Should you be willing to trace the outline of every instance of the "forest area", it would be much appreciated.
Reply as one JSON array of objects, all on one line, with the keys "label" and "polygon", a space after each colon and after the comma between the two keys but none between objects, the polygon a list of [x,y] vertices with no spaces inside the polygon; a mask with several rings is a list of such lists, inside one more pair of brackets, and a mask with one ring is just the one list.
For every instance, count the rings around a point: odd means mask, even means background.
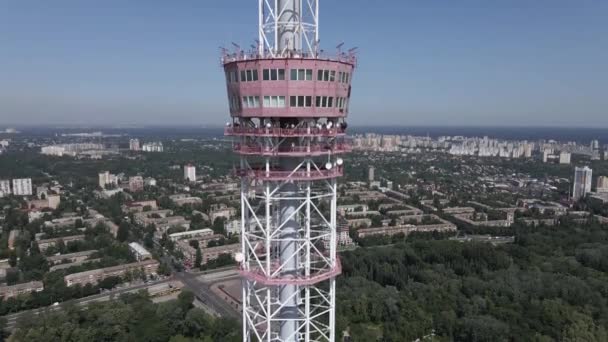
[{"label": "forest area", "polygon": [[412,341],[425,336],[437,341],[608,341],[608,227],[591,222],[584,225],[563,224],[556,227],[516,228],[514,243],[494,246],[488,243],[464,243],[456,241],[425,239],[417,236],[390,246],[362,248],[342,254],[343,275],[338,279],[337,331],[347,331],[354,341]]}]

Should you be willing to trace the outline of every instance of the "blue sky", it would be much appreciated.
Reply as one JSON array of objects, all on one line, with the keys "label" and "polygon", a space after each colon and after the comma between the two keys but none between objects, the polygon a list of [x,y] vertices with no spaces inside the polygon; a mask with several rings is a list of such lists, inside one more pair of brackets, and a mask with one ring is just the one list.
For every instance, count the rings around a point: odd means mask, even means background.
[{"label": "blue sky", "polygon": [[[359,47],[359,65],[354,81],[350,120],[354,124],[435,125],[581,126],[608,127],[608,1],[568,0],[415,0],[321,0],[321,46],[329,52],[340,42]],[[235,42],[248,47],[257,36],[256,0],[115,0],[95,1],[73,0],[5,0],[0,3],[0,124],[158,124],[213,125],[225,122],[228,114],[223,75],[219,62],[219,47]]]}]

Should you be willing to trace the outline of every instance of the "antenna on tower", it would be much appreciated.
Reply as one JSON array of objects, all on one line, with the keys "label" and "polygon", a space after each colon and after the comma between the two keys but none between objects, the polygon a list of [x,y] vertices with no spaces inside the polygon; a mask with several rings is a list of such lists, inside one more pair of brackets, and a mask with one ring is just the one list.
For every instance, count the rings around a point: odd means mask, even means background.
[{"label": "antenna on tower", "polygon": [[255,51],[258,55],[262,55],[260,53],[260,49],[261,45],[259,39],[256,39],[254,40],[255,44],[255,48],[254,53]]},{"label": "antenna on tower", "polygon": [[232,44],[235,48],[235,52],[237,55],[241,53],[242,51],[241,47],[239,47],[241,46],[235,43],[233,41]]},{"label": "antenna on tower", "polygon": [[284,54],[287,50],[292,50],[305,56],[316,56],[318,49],[319,31],[318,33],[319,21],[319,0],[277,0],[273,1],[263,0],[258,0],[258,19],[260,47],[260,52],[264,51],[269,53],[273,57]]}]

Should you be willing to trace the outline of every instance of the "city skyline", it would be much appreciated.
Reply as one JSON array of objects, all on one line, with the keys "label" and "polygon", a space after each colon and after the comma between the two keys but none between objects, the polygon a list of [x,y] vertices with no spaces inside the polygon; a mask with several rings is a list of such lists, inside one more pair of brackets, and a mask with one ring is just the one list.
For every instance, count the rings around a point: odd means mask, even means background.
[{"label": "city skyline", "polygon": [[[356,81],[359,85],[352,106],[354,125],[427,125],[468,126],[553,126],[608,127],[607,101],[600,91],[607,86],[599,71],[607,54],[605,46],[597,43],[608,31],[603,19],[608,10],[608,4],[590,0],[583,5],[565,1],[514,1],[488,4],[477,1],[466,1],[456,4],[389,1],[370,6],[360,1],[350,2],[351,7],[336,1],[323,5],[321,16],[322,48],[331,53],[345,31],[349,32],[345,48],[358,46],[360,65]],[[224,93],[214,85],[223,82],[224,76],[219,65],[220,45],[233,41],[246,48],[254,42],[255,19],[231,9],[228,3],[203,4],[194,2],[130,4],[114,1],[95,6],[64,0],[49,6],[27,1],[5,5],[0,17],[3,53],[0,57],[0,72],[5,76],[0,84],[0,117],[5,124],[110,125],[172,124],[221,125],[228,110]],[[233,18],[224,22],[214,18]]]},{"label": "city skyline", "polygon": [[0,14],[0,341],[74,341],[221,342],[502,341],[608,341],[608,125],[605,65],[608,4],[594,0],[463,0],[456,2],[433,0],[341,0],[141,1],[23,0],[5,5]]}]

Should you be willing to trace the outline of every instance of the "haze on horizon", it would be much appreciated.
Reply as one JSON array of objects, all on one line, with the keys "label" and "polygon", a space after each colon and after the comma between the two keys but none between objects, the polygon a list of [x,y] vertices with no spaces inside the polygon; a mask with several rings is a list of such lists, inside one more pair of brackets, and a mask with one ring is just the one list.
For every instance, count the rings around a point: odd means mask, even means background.
[{"label": "haze on horizon", "polygon": [[[322,2],[320,29],[322,47],[329,53],[342,41],[346,47],[359,47],[359,65],[354,80],[354,95],[351,105],[351,123],[360,125],[559,126],[608,127],[608,43],[608,2],[587,0],[408,1],[392,0],[371,3],[363,0],[335,0]],[[219,125],[226,121],[228,110],[223,73],[219,63],[219,46],[231,47],[231,41],[248,48],[257,37],[257,1],[136,1],[110,0],[95,3],[76,0],[35,1],[22,0],[2,3],[0,11],[0,124],[26,125]]]}]

